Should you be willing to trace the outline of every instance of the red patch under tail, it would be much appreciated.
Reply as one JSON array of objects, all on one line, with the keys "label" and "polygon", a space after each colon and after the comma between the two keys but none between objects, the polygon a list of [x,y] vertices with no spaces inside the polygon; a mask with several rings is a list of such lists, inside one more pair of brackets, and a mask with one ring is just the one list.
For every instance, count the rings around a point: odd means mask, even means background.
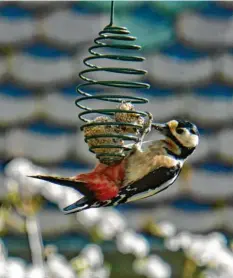
[{"label": "red patch under tail", "polygon": [[96,198],[101,201],[103,201],[111,199],[115,197],[118,193],[123,181],[125,172],[124,169],[124,161],[119,164],[114,166],[109,166],[102,164],[98,164],[96,168],[90,173],[77,175],[76,178],[77,180],[85,182],[88,189],[95,193]]}]

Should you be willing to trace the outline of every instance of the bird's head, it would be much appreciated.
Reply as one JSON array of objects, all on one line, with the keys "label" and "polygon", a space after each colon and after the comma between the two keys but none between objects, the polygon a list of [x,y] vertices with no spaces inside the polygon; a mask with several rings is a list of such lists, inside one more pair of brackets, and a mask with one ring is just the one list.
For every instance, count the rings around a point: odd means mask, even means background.
[{"label": "bird's head", "polygon": [[186,155],[186,157],[194,151],[197,146],[199,142],[199,133],[197,127],[192,123],[188,121],[182,120],[172,120],[168,122],[163,124],[161,124],[153,123],[153,127],[164,135],[165,135],[167,139],[173,142],[179,149],[181,153],[185,157]]}]

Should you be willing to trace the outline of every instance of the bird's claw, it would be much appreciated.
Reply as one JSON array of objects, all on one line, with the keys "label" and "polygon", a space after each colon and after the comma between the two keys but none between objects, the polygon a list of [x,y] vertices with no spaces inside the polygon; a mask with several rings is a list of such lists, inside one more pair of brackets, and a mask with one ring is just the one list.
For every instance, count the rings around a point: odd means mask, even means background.
[{"label": "bird's claw", "polygon": [[139,141],[134,144],[133,144],[130,154],[131,156],[133,152],[134,153],[140,150],[141,150],[141,146],[142,142],[140,141]]}]

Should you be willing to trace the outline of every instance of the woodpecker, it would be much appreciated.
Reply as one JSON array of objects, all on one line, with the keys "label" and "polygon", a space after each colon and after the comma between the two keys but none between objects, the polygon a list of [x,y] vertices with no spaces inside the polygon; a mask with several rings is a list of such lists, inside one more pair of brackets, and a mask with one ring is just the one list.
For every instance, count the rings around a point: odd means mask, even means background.
[{"label": "woodpecker", "polygon": [[109,166],[99,163],[92,172],[82,174],[69,178],[36,175],[31,177],[73,188],[85,196],[62,210],[66,214],[75,213],[90,208],[94,208],[112,206],[116,206],[120,204],[127,203],[152,196],[166,189],[173,184],[179,175],[185,160],[193,153],[199,142],[199,133],[196,125],[188,121],[180,120],[172,120],[164,124],[156,123],[152,123],[152,128],[158,131],[166,137],[164,139],[152,141],[150,145],[143,151],[142,144],[135,144],[130,155],[117,165]]}]

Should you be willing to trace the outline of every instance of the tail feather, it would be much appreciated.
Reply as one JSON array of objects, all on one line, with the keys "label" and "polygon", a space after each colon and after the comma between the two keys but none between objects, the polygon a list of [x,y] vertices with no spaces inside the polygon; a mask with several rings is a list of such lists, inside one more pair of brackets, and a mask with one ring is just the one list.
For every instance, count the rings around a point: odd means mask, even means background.
[{"label": "tail feather", "polygon": [[90,207],[91,205],[90,201],[87,197],[83,197],[83,198],[64,208],[63,209],[64,214],[70,214],[74,213],[79,212]]},{"label": "tail feather", "polygon": [[93,195],[88,188],[87,188],[85,183],[77,180],[75,180],[75,178],[64,177],[60,177],[45,175],[37,175],[33,176],[27,176],[29,177],[38,179],[56,184],[63,186],[68,186],[66,187],[72,188],[78,191],[82,194],[90,197]]}]

